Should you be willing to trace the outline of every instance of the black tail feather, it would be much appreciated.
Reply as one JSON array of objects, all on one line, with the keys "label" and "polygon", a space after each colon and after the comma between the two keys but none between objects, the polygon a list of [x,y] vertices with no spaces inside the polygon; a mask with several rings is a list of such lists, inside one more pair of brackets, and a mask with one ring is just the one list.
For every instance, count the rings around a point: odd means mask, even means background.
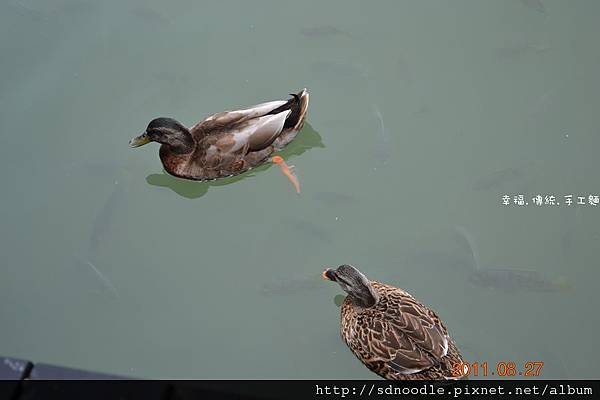
[{"label": "black tail feather", "polygon": [[294,97],[281,106],[269,112],[267,115],[272,115],[280,113],[287,110],[291,110],[292,111],[287,118],[282,129],[286,129],[294,127],[297,123],[300,117],[301,105],[301,97],[297,94],[291,93],[290,95]]}]

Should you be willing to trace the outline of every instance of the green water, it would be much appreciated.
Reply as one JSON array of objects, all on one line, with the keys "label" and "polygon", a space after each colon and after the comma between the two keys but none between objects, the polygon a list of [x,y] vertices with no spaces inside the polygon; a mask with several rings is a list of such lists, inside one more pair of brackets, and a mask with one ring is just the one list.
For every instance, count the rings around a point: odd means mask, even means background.
[{"label": "green water", "polygon": [[[85,369],[146,378],[374,378],[339,339],[339,309],[333,300],[342,290],[318,276],[325,266],[353,263],[372,279],[402,287],[439,312],[468,361],[544,361],[543,378],[597,378],[599,314],[597,292],[600,206],[502,206],[502,194],[555,194],[560,203],[564,194],[600,194],[597,176],[600,98],[598,1],[375,1],[230,2],[160,1],[8,0],[0,4],[0,179],[2,186],[0,242],[0,354]],[[127,144],[154,116],[172,116],[189,126],[210,113],[281,98],[306,86],[311,94],[308,124],[283,155],[297,170],[303,192],[299,197],[277,168],[263,167],[241,177],[208,184],[175,179],[164,174],[155,143],[133,151]],[[543,292],[501,281],[489,289],[471,281],[472,254],[455,227],[463,226],[474,239],[481,269],[509,267],[535,271],[570,284],[570,289]]]}]

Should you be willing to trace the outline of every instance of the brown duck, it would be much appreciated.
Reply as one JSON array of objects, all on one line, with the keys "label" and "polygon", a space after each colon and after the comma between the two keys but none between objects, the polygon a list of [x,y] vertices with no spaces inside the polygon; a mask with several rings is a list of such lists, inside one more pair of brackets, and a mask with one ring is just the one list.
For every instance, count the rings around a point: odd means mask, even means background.
[{"label": "brown duck", "polygon": [[303,126],[308,106],[309,98],[308,90],[304,89],[287,100],[273,101],[234,111],[226,111],[209,116],[188,129],[176,120],[169,118],[157,118],[151,121],[143,134],[130,140],[130,147],[138,147],[153,141],[161,144],[159,155],[165,169],[169,174],[186,179],[199,180],[211,180],[240,174],[267,161],[273,153],[282,149],[295,138],[298,132]]},{"label": "brown duck", "polygon": [[341,306],[341,336],[355,356],[372,371],[386,379],[393,380],[436,380],[461,378],[455,371],[461,371],[459,366],[463,361],[460,353],[445,326],[434,311],[416,300],[413,296],[401,289],[374,281],[370,281],[357,269],[350,265],[342,265],[335,269],[326,269],[323,273],[324,278],[338,283],[348,295]]}]

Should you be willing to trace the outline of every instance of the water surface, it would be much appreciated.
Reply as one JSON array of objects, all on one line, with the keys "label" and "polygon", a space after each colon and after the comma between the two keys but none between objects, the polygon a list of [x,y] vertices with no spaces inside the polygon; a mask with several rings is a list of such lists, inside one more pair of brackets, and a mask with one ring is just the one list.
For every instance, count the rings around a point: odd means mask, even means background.
[{"label": "water surface", "polygon": [[[228,2],[160,1],[10,0],[0,3],[0,178],[3,184],[0,237],[2,272],[0,283],[0,354],[74,367],[147,378],[374,378],[345,347],[339,337],[339,309],[333,301],[341,289],[327,282],[313,283],[323,267],[352,262],[373,279],[403,287],[439,313],[470,361],[546,361],[545,378],[598,378],[596,337],[600,324],[597,295],[600,208],[592,206],[502,207],[503,194],[598,194],[597,153],[600,147],[598,111],[600,107],[598,1],[380,1]],[[212,183],[186,182],[163,174],[156,144],[133,150],[126,145],[154,116],[173,116],[189,126],[210,113],[280,98],[307,86],[311,92],[308,124],[284,155],[295,166],[303,189],[299,197],[274,167],[259,168],[246,175]],[[476,239],[481,266],[511,266],[569,279],[571,291],[506,291],[474,285],[469,280],[470,252],[452,227],[463,226]]]}]

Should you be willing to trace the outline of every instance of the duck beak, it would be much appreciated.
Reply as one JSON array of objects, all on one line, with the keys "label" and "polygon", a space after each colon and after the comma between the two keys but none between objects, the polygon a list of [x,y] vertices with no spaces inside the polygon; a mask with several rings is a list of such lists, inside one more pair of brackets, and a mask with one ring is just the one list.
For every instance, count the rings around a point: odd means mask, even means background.
[{"label": "duck beak", "polygon": [[130,147],[134,148],[139,147],[148,143],[151,141],[149,137],[145,131],[144,133],[136,137],[132,138],[129,142]]},{"label": "duck beak", "polygon": [[333,274],[333,270],[329,268],[326,269],[326,270],[322,272],[322,275],[323,279],[330,281],[335,281],[335,278]]}]

